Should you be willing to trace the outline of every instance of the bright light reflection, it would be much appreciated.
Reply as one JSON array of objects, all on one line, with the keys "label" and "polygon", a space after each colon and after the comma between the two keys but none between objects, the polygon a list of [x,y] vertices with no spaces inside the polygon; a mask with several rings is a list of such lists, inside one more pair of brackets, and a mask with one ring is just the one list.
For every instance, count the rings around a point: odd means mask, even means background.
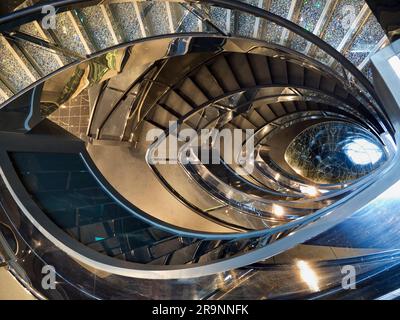
[{"label": "bright light reflection", "polygon": [[284,208],[278,205],[274,204],[273,203],[272,210],[273,214],[279,217],[283,216],[285,214],[284,212]]},{"label": "bright light reflection", "polygon": [[350,160],[356,164],[361,165],[374,164],[379,161],[382,157],[383,153],[381,149],[375,144],[365,139],[361,138],[356,139],[345,146],[344,150],[346,155],[348,156]]},{"label": "bright light reflection", "polygon": [[302,175],[302,170],[301,170],[298,168],[293,167],[293,169],[298,175]]},{"label": "bright light reflection", "polygon": [[400,189],[400,181],[397,182],[385,191],[380,195],[378,196],[377,200],[395,200],[399,199]]},{"label": "bright light reflection", "polygon": [[397,56],[393,56],[393,57],[389,59],[389,64],[390,64],[392,68],[395,72],[399,79],[400,79],[400,58]]},{"label": "bright light reflection", "polygon": [[318,189],[316,187],[312,186],[300,186],[300,190],[302,193],[310,196],[313,197],[317,196],[319,193]]},{"label": "bright light reflection", "polygon": [[298,268],[300,271],[300,275],[302,279],[308,286],[313,292],[319,291],[320,290],[319,286],[319,282],[317,274],[314,272],[307,262],[301,260],[296,263],[296,264]]}]

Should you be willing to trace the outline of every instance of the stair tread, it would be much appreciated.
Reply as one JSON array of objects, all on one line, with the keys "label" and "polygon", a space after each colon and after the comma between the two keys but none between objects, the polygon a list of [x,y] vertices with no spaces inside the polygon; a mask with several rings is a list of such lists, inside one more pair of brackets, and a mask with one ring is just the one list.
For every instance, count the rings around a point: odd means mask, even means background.
[{"label": "stair tread", "polygon": [[124,39],[127,41],[131,41],[142,37],[139,23],[136,16],[135,11],[134,4],[131,2],[122,2],[120,3],[110,3],[109,7],[114,17],[114,21],[116,24],[116,29],[123,34]]},{"label": "stair tread", "polygon": [[222,87],[225,92],[233,91],[241,88],[236,80],[233,72],[226,59],[222,54],[209,66],[209,68],[213,75],[217,80]]},{"label": "stair tread", "polygon": [[209,96],[207,97],[214,98],[223,95],[224,91],[223,90],[220,86],[218,82],[207,67],[203,66],[193,77],[202,90],[204,92]]},{"label": "stair tread", "polygon": [[[12,50],[9,42],[2,36],[0,36],[0,52],[2,52],[2,58],[0,61],[0,67],[2,72],[2,76],[4,81],[6,80],[12,85],[12,89],[16,92],[20,91],[31,84],[34,80],[23,68],[21,64],[27,65],[26,60],[22,60],[19,56],[19,62],[10,50]],[[28,68],[29,72],[32,68]]]},{"label": "stair tread", "polygon": [[238,82],[241,87],[251,87],[256,85],[256,82],[254,78],[253,72],[250,65],[248,60],[247,55],[240,54],[236,53],[231,54],[227,55],[227,59],[236,78]]},{"label": "stair tread", "polygon": [[101,9],[100,6],[93,6],[75,10],[78,12],[80,19],[83,21],[82,25],[86,30],[90,40],[89,40],[98,50],[108,48],[116,44],[110,31],[109,26]]}]

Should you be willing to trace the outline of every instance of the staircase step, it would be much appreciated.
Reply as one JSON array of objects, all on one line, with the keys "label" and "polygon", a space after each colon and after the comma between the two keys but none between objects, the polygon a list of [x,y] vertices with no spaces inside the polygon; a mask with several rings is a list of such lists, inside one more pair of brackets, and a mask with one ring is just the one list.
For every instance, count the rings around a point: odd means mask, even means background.
[{"label": "staircase step", "polygon": [[315,71],[309,69],[305,69],[304,78],[304,85],[307,87],[315,88],[319,88],[320,86],[321,78],[321,74]]},{"label": "staircase step", "polygon": [[208,99],[203,92],[190,78],[186,78],[182,84],[179,89],[181,93],[188,97],[198,106],[202,105],[208,101]]},{"label": "staircase step", "polygon": [[[46,49],[42,48],[37,45],[31,44],[26,41],[20,43],[24,48],[33,58],[40,67],[43,75],[47,75],[55,71],[60,68],[64,65],[62,58],[57,54],[53,53]],[[41,27],[40,24],[36,22],[32,22],[21,26],[20,31],[33,36],[37,38],[42,39],[45,41],[52,42],[50,38],[46,34]]]},{"label": "staircase step", "polygon": [[266,56],[253,54],[249,54],[248,57],[253,73],[256,82],[260,85],[265,85],[272,84],[272,80],[270,71],[268,58]]},{"label": "staircase step", "polygon": [[133,2],[125,2],[121,1],[121,3],[110,3],[109,8],[113,16],[113,19],[115,23],[115,28],[122,34],[125,41],[132,41],[142,37],[140,26],[136,14],[135,7]]},{"label": "staircase step", "polygon": [[259,114],[257,110],[253,109],[247,114],[246,113],[246,118],[250,120],[252,124],[254,124],[256,128],[259,128],[265,125],[266,124],[266,120]]},{"label": "staircase step", "polygon": [[97,135],[97,131],[113,107],[118,101],[121,98],[122,94],[120,91],[113,90],[106,87],[101,90],[103,90],[101,98],[97,105],[97,109],[93,115],[90,130],[90,135],[94,137]]},{"label": "staircase step", "polygon": [[57,15],[56,24],[56,28],[54,32],[57,37],[62,45],[72,51],[82,56],[84,56],[91,53],[94,49],[92,45],[89,40],[85,34],[85,32],[80,24],[71,12],[65,12]]},{"label": "staircase step", "polygon": [[201,244],[201,242],[199,241],[185,247],[174,252],[169,259],[168,262],[169,265],[182,265],[187,263],[191,261],[195,256],[198,249]]},{"label": "staircase step", "polygon": [[119,43],[112,25],[111,24],[108,14],[102,5],[97,5],[76,10],[78,18],[85,30],[89,38],[91,43],[99,50],[111,47]]},{"label": "staircase step", "polygon": [[335,86],[336,88],[337,83],[335,80],[328,78],[324,76],[321,77],[320,89],[326,92],[333,93],[335,90]]},{"label": "staircase step", "polygon": [[277,117],[276,115],[270,106],[271,105],[267,105],[262,101],[257,101],[253,103],[253,107],[256,108],[256,109],[261,116],[269,122],[273,121]]},{"label": "staircase step", "polygon": [[233,72],[226,59],[224,55],[220,55],[209,67],[209,69],[212,73],[215,78],[222,87],[225,92],[233,91],[241,88],[237,81]]},{"label": "staircase step", "polygon": [[287,62],[284,60],[277,58],[270,58],[269,61],[270,69],[274,85],[275,84],[287,84],[289,83],[287,67]]},{"label": "staircase step", "polygon": [[251,66],[249,65],[249,61],[246,55],[237,53],[234,53],[227,55],[227,61],[228,61],[232,71],[233,71],[238,82],[241,87],[252,87],[256,85],[256,83]]},{"label": "staircase step", "polygon": [[269,105],[273,111],[278,117],[284,116],[286,113],[286,111],[283,105],[284,104],[277,102],[279,103],[274,103]]},{"label": "staircase step", "polygon": [[162,127],[167,128],[169,127],[170,122],[175,121],[179,119],[165,109],[160,106],[157,106],[154,110],[154,112],[150,118],[152,121],[158,124]]},{"label": "staircase step", "polygon": [[301,66],[295,63],[288,63],[287,66],[289,83],[292,85],[300,86],[304,86],[304,67]]},{"label": "staircase step", "polygon": [[15,92],[19,92],[20,91],[38,79],[38,75],[29,64],[25,57],[23,57],[21,53],[16,51],[11,42],[10,42],[2,36],[0,36],[0,52],[2,52],[2,58],[0,61],[0,67],[2,74],[2,80],[7,81],[7,85]]},{"label": "staircase step", "polygon": [[102,129],[100,138],[105,139],[106,136],[109,139],[121,140],[124,133],[126,123],[134,101],[136,97],[130,93],[113,112],[109,116]]},{"label": "staircase step", "polygon": [[256,128],[257,127],[246,118],[244,116],[240,115],[230,121],[239,128],[246,130],[247,129],[251,129],[255,130]]},{"label": "staircase step", "polygon": [[176,92],[173,89],[162,102],[181,115],[184,115],[193,110],[192,106]]},{"label": "staircase step", "polygon": [[196,82],[196,83],[205,94],[210,98],[215,98],[221,96],[224,92],[219,83],[211,73],[209,68],[205,66],[203,66],[193,77],[193,78]]},{"label": "staircase step", "polygon": [[287,102],[282,102],[283,105],[288,114],[297,112],[296,106],[293,101],[285,101]]},{"label": "staircase step", "polygon": [[152,255],[154,258],[158,258],[172,253],[177,250],[182,248],[185,246],[180,237],[175,237],[158,243],[150,247],[150,251]]},{"label": "staircase step", "polygon": [[307,103],[304,101],[296,101],[295,104],[296,104],[296,108],[301,111],[307,111],[308,107],[307,108]]}]

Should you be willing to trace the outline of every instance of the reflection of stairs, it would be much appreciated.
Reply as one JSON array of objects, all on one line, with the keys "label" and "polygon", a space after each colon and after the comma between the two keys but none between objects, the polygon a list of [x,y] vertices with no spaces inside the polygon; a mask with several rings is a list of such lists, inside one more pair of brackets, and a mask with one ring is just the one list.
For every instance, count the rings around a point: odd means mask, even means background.
[{"label": "reflection of stairs", "polygon": [[[21,37],[17,40],[8,34],[0,38],[0,50],[2,57],[0,65],[2,71],[0,77],[0,101],[2,102],[43,76],[53,72],[72,59],[62,48],[66,48],[81,57],[116,44],[144,37],[179,32],[216,31],[176,2],[114,1],[109,3],[82,9],[77,9],[57,15],[55,30],[44,30],[39,23],[33,22],[23,26],[18,30],[33,37],[28,39],[34,42],[40,40],[48,41],[56,50],[45,49],[21,39],[27,37]],[[386,43],[386,38],[375,18],[363,0],[352,1],[344,0],[315,0],[311,1],[287,0],[252,0],[246,2],[258,6],[289,19],[317,35],[340,51],[362,70],[368,73],[370,56]],[[212,8],[210,12],[211,21],[222,30],[234,35],[258,38],[262,40],[272,41],[318,57],[319,52],[312,46],[293,34],[260,19],[244,14],[222,9]],[[208,11],[207,6],[203,5],[202,10]],[[346,24],[348,19],[354,24]],[[25,4],[31,4],[29,0]]]},{"label": "reflection of stairs", "polygon": [[[228,121],[220,117],[219,128],[236,129],[254,129],[257,133],[268,124],[278,127],[290,121],[290,115],[318,112],[327,119],[346,118],[351,120],[368,122],[379,127],[377,121],[364,107],[357,92],[351,91],[351,80],[343,83],[333,76],[321,65],[311,66],[312,62],[300,61],[277,46],[276,55],[270,55],[272,51],[201,53],[160,60],[144,75],[145,81],[136,86],[132,84],[145,69],[127,75],[129,68],[136,61],[129,59],[130,49],[121,74],[88,90],[92,111],[91,121],[88,128],[89,143],[128,149],[147,166],[143,152],[150,144],[140,145],[143,135],[151,128],[167,129],[170,121],[181,119],[207,102],[231,95],[218,103],[227,103],[222,107],[241,106],[232,111]],[[140,264],[177,266],[185,264],[210,263],[265,246],[283,238],[295,230],[288,227],[265,237],[244,235],[242,240],[232,240],[236,234],[214,237],[208,233],[202,240],[197,231],[182,230],[175,225],[168,232],[164,221],[153,219],[151,224],[145,221],[150,214],[131,207],[127,210],[114,198],[110,197],[93,177],[78,154],[41,154],[13,153],[12,158],[29,193],[51,220],[76,241],[106,256]],[[156,35],[181,32],[215,32],[214,24],[224,33],[235,36],[252,37],[293,49],[322,61],[334,70],[342,71],[339,65],[322,54],[315,46],[289,31],[258,18],[229,10],[213,8],[203,4],[191,8],[187,3],[114,0],[94,7],[73,10],[58,16],[56,30],[46,31],[36,21],[20,28],[20,34],[6,34],[1,38],[0,50],[7,53],[0,62],[0,101],[4,101],[30,84],[73,60],[67,49],[76,57],[83,57],[123,42]],[[147,168],[148,173],[159,172],[159,177],[172,184],[173,196],[196,214],[207,217],[213,223],[234,232],[267,229],[301,217],[293,214],[304,209],[304,216],[340,199],[336,195],[331,202],[317,199],[314,203],[293,186],[291,190],[282,187],[277,178],[265,175],[265,180],[239,176],[230,166],[205,166],[208,175],[213,175],[217,183],[211,187],[224,186],[229,193],[217,195],[218,190],[189,179],[194,177],[203,178],[195,167],[191,173],[186,166]],[[339,50],[368,75],[370,55],[386,43],[386,39],[364,1],[330,0],[250,0],[244,1],[285,17],[317,35]],[[274,264],[285,263],[299,257],[312,260],[316,250],[319,254],[317,260],[342,258],[371,252],[357,251],[349,252],[336,248],[324,247],[320,251],[309,245],[299,247],[271,259]],[[263,213],[279,216],[273,207],[259,208],[253,203],[235,202],[226,195],[238,196],[241,192],[265,199],[289,203],[287,212],[290,217],[266,219]],[[212,106],[196,114],[184,125],[197,129],[205,127],[210,119],[220,116],[218,107]],[[347,28],[339,25],[346,7],[351,4],[354,9],[354,16]],[[38,38],[51,42],[52,51],[29,44],[26,40],[36,42]],[[128,117],[140,101],[145,112],[140,120]],[[177,77],[165,92],[161,86],[172,74]],[[295,203],[301,194],[309,202]],[[129,188],[139,187],[132,178]],[[250,274],[262,276],[261,272],[251,270]],[[196,60],[200,67],[184,69],[193,65]],[[292,193],[279,194],[283,189]],[[144,88],[150,90],[141,97]],[[61,107],[57,116],[63,117]],[[173,207],[173,201],[164,205]]]}]

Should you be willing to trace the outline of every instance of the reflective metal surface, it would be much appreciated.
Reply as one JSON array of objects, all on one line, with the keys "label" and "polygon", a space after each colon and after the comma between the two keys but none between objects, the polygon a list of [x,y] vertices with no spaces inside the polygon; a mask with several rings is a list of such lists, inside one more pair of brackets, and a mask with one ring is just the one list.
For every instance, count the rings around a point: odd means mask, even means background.
[{"label": "reflective metal surface", "polygon": [[323,122],[325,123],[315,125],[301,132],[291,143],[288,147],[285,153],[285,160],[293,169],[298,174],[316,183],[323,184],[330,184],[347,183],[357,179],[375,170],[387,160],[386,152],[380,141],[370,133],[356,125],[343,122]]},{"label": "reflective metal surface", "polygon": [[[399,113],[392,102],[386,106],[361,71],[341,54],[353,49],[348,39],[362,39],[364,31],[349,30],[338,45],[339,52],[327,44],[338,40],[331,35],[330,22],[341,5],[310,8],[306,1],[300,8],[292,7],[287,18],[281,16],[291,1],[246,2],[210,0],[201,3],[172,1],[126,2],[104,1],[98,7],[96,1],[68,1],[57,2],[59,24],[54,32],[64,47],[11,29],[41,18],[39,5],[0,19],[6,40],[17,46],[37,44],[37,53],[49,60],[48,68],[41,75],[27,68],[28,77],[18,73],[7,86],[13,89],[10,94],[0,85],[1,103],[17,93],[1,110],[0,132],[0,261],[8,264],[12,273],[38,298],[61,299],[209,299],[354,298],[356,293],[342,292],[342,267],[352,265],[357,271],[358,298],[376,299],[398,288],[398,223],[399,156],[396,144],[399,138]],[[249,175],[239,166],[223,162],[215,167],[199,159],[187,165],[182,152],[176,164],[154,165],[150,162],[154,148],[188,127],[197,131],[207,128],[234,130],[254,129],[257,147],[254,154],[255,174]],[[151,214],[126,197],[133,194],[148,203],[158,201],[157,193],[139,194],[149,189],[148,180],[135,181],[135,171],[147,170],[170,197],[164,208],[182,205],[188,214],[179,227],[163,220],[163,209]],[[82,141],[64,131],[70,127],[56,119],[71,99],[82,96],[83,92],[88,98],[90,117],[79,129]],[[115,160],[123,151],[143,166],[132,166],[130,161],[102,167],[91,147],[97,145]],[[41,267],[46,264],[55,266],[57,274],[56,290],[46,291],[41,285]],[[195,216],[207,220],[215,231],[181,227]],[[358,0],[356,22],[365,20],[367,8]],[[145,141],[146,133],[158,128],[155,141]],[[71,41],[69,34],[79,29],[79,41]],[[362,54],[350,52],[349,56],[355,63]],[[172,119],[177,124],[172,129],[167,126]],[[109,175],[119,175],[116,184]]]}]

